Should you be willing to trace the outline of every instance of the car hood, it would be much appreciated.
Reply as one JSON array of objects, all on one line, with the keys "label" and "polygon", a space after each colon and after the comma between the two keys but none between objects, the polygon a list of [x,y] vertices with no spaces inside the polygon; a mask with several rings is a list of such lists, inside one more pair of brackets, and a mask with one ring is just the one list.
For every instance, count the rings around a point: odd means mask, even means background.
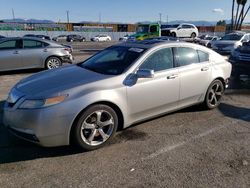
[{"label": "car hood", "polygon": [[233,45],[239,41],[225,40],[217,40],[219,41],[214,41],[213,44],[218,45],[216,44],[227,45]]},{"label": "car hood", "polygon": [[71,65],[73,66],[68,66],[52,70],[46,71],[39,73],[33,75],[20,81],[15,87],[19,91],[28,96],[32,96],[34,97],[52,95],[62,93],[67,90],[81,86],[82,88],[91,83],[96,82],[107,79],[113,76],[105,75],[93,72],[83,68],[76,65]]}]

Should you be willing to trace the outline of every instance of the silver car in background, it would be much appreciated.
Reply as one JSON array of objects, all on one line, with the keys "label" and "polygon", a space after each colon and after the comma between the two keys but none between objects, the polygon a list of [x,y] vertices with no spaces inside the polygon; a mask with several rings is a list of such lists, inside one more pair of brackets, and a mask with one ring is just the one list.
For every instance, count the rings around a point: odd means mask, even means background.
[{"label": "silver car in background", "polygon": [[242,46],[243,42],[246,42],[250,40],[250,34],[242,32],[237,32],[233,33],[227,34],[224,36],[219,40],[209,42],[211,43],[211,45],[212,49],[217,52],[221,54],[230,55],[232,51],[240,46]]},{"label": "silver car in background", "polygon": [[42,72],[22,80],[13,87],[4,106],[4,123],[12,133],[20,137],[43,146],[54,146],[67,145],[74,142],[86,150],[93,150],[102,146],[110,140],[118,128],[125,128],[135,123],[190,106],[201,103],[208,109],[216,108],[220,103],[231,73],[231,64],[220,55],[205,47],[190,43],[169,41],[165,42],[153,40],[118,44],[101,51],[84,62],[79,64]]},{"label": "silver car in background", "polygon": [[71,48],[61,45],[51,41],[36,38],[28,37],[22,38],[5,38],[0,41],[0,72],[5,71],[22,69],[35,68],[43,68],[50,69],[57,68],[63,64],[61,63],[72,63],[73,58],[71,54]]}]

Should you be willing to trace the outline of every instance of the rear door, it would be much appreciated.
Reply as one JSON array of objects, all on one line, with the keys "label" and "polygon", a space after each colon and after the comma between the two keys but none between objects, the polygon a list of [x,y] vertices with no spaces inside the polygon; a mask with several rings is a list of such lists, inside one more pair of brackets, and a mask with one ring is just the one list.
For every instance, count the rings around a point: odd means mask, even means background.
[{"label": "rear door", "polygon": [[211,64],[209,61],[209,54],[203,51],[188,47],[178,47],[174,49],[178,67],[179,67],[180,87],[180,104],[181,106],[185,106],[200,102],[202,101],[209,85],[211,80],[210,81],[211,75]]},{"label": "rear door", "polygon": [[44,61],[45,61],[44,57],[46,56],[47,50],[45,47],[47,43],[42,42],[34,39],[23,39],[23,48],[21,51],[22,63],[24,67],[29,68],[40,68],[44,67]]},{"label": "rear door", "polygon": [[0,42],[0,71],[11,70],[19,69],[23,68],[23,66],[21,62],[20,47],[21,49],[21,40],[19,39],[11,39],[9,40]]}]

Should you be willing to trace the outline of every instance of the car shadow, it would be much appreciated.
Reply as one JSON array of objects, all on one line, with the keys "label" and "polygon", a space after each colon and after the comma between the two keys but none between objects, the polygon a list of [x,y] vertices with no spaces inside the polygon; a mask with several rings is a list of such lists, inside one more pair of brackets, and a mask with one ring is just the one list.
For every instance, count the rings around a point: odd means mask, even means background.
[{"label": "car shadow", "polygon": [[0,72],[0,76],[3,75],[7,75],[22,74],[35,73],[43,71],[45,69],[41,69],[35,68],[37,69],[30,69],[18,70],[6,71]]},{"label": "car shadow", "polygon": [[250,108],[247,108],[235,106],[229,104],[223,103],[222,102],[218,108],[221,113],[226,116],[232,118],[245,121],[248,122],[250,122]]},{"label": "car shadow", "polygon": [[4,101],[0,101],[0,164],[7,163],[22,161],[30,160],[40,158],[54,157],[77,154],[83,151],[79,149],[79,148],[71,146],[56,147],[50,148],[44,148],[36,145],[32,143],[27,142],[16,137],[10,134],[6,127],[4,127],[3,122],[3,109]]}]

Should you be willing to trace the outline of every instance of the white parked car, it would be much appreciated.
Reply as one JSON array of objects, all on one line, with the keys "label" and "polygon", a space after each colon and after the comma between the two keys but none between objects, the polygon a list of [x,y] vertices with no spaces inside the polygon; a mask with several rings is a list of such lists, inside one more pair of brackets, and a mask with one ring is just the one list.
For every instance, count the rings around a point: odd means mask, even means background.
[{"label": "white parked car", "polygon": [[101,34],[96,36],[92,38],[91,37],[91,41],[111,41],[111,37],[107,35],[103,34]]},{"label": "white parked car", "polygon": [[186,23],[182,23],[182,24],[171,25],[167,27],[162,29],[162,35],[177,37],[181,37],[194,38],[198,36],[199,34],[197,27],[195,25]]}]

